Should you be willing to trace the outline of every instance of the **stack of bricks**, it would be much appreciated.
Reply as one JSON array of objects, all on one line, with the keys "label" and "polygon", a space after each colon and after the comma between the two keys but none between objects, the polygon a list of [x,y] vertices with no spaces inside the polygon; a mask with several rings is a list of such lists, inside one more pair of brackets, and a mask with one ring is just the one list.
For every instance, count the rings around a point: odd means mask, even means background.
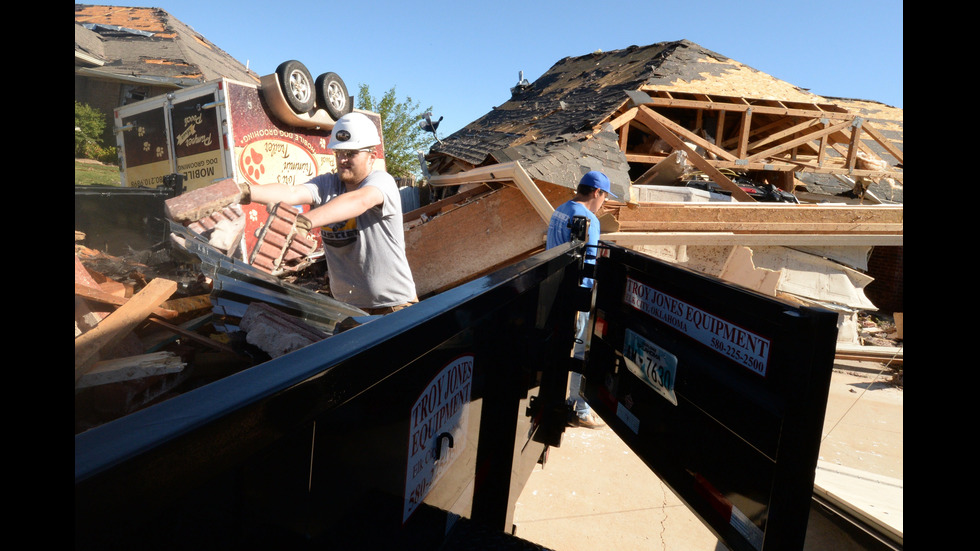
[{"label": "stack of bricks", "polygon": [[200,220],[231,205],[239,203],[242,198],[242,193],[237,183],[231,179],[224,179],[214,184],[179,195],[165,201],[165,215],[172,220],[186,224]]},{"label": "stack of bricks", "polygon": [[244,213],[240,205],[235,205],[223,208],[219,211],[213,212],[202,218],[186,225],[187,228],[197,233],[204,234],[212,230],[220,223],[224,221],[233,222],[238,222]]},{"label": "stack of bricks", "polygon": [[316,249],[317,243],[312,234],[305,236],[293,233],[293,225],[300,211],[290,206],[280,203],[269,207],[269,217],[264,227],[260,230],[257,242],[253,250],[249,263],[254,266],[270,273],[275,273],[288,270],[290,266],[305,258]]},{"label": "stack of bricks", "polygon": [[[250,264],[269,273],[275,274],[296,269],[319,246],[313,235],[305,237],[293,234],[293,224],[300,211],[282,203],[268,207],[269,215],[265,225],[256,232],[257,241],[252,249],[249,260]],[[224,179],[214,184],[188,192],[165,201],[165,214],[172,220],[183,223],[191,230],[203,235],[224,223],[243,221],[244,213],[239,204],[242,198],[242,193],[237,183],[231,179]],[[229,252],[231,248],[220,247],[223,252]]]}]

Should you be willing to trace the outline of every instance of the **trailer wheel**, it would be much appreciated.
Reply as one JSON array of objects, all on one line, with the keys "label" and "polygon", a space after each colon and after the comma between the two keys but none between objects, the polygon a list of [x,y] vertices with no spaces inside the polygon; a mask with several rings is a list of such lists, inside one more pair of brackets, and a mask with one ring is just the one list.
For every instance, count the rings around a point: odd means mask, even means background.
[{"label": "trailer wheel", "polygon": [[344,82],[336,73],[330,72],[326,72],[317,77],[315,84],[317,105],[326,110],[331,117],[335,120],[352,111],[353,107],[348,91]]},{"label": "trailer wheel", "polygon": [[298,113],[306,113],[313,109],[315,101],[312,75],[301,62],[294,60],[281,63],[276,71],[277,76],[284,96],[291,109]]}]

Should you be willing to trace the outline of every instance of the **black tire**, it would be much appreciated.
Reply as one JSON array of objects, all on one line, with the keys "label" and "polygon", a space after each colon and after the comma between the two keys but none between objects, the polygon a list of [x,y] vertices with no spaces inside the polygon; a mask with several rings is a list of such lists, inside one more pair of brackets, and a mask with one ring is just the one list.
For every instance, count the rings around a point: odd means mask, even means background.
[{"label": "black tire", "polygon": [[308,69],[301,62],[294,60],[281,63],[276,71],[277,77],[286,101],[292,110],[298,114],[307,113],[312,110],[315,104],[315,96],[312,76]]},{"label": "black tire", "polygon": [[331,117],[336,120],[352,111],[353,105],[344,81],[335,73],[331,72],[326,72],[317,77],[315,84],[317,106],[326,110]]}]

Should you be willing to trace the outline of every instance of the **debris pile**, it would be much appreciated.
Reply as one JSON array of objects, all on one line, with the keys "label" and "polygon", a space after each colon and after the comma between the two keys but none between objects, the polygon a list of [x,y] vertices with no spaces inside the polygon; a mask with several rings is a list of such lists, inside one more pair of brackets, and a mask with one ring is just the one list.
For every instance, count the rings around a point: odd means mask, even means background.
[{"label": "debris pile", "polygon": [[75,243],[75,428],[76,434],[326,338],[346,327],[342,322],[364,313],[317,292],[324,269],[317,265],[288,274],[291,283],[234,260],[215,249],[200,235],[174,226],[173,243],[153,251],[139,251],[123,256],[110,255]]}]

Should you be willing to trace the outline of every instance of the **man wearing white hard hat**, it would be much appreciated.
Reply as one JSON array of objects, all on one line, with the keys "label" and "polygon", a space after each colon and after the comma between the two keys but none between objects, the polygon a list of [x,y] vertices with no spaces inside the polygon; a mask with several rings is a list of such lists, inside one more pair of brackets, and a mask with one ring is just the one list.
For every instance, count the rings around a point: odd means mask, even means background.
[{"label": "man wearing white hard hat", "polygon": [[370,314],[386,314],[418,302],[413,276],[406,256],[401,201],[395,180],[388,172],[373,169],[381,139],[377,126],[364,113],[352,112],[338,119],[333,128],[328,148],[335,152],[338,172],[319,175],[302,185],[269,184],[249,187],[244,200],[270,205],[281,202],[292,205],[308,204],[313,208],[297,218],[296,229],[302,233],[320,227],[331,292],[334,298],[362,309]]}]

